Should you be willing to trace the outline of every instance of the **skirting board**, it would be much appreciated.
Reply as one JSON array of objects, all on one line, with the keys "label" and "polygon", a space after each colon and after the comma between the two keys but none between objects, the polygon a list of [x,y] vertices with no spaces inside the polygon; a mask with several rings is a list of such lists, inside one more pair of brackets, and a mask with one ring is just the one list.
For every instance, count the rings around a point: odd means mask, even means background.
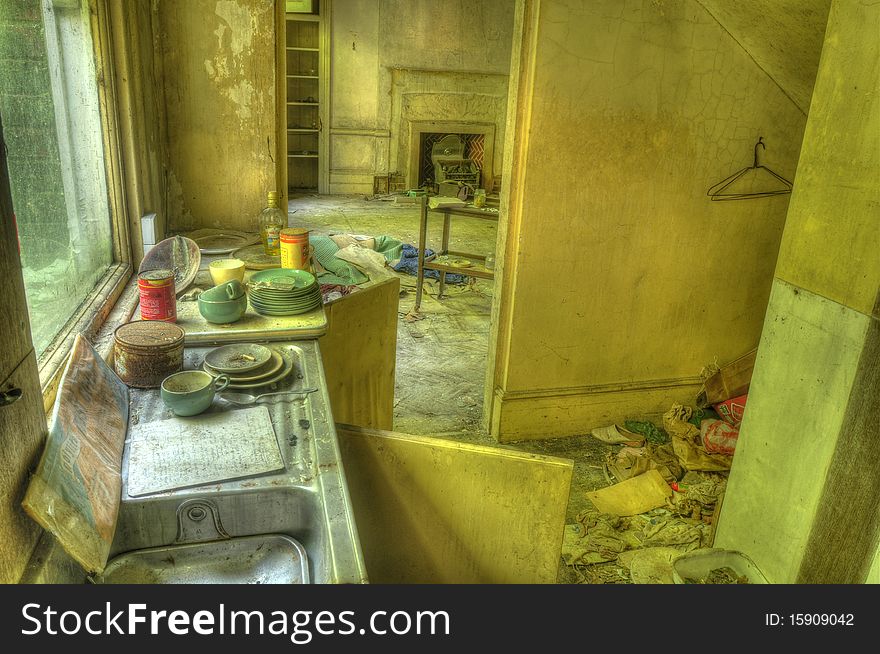
[{"label": "skirting board", "polygon": [[692,405],[702,385],[700,378],[682,378],[626,385],[622,384],[542,391],[526,391],[506,392],[496,387],[491,418],[491,434],[500,442],[554,438],[588,433],[591,429],[630,419],[657,418],[668,410],[673,403]]}]

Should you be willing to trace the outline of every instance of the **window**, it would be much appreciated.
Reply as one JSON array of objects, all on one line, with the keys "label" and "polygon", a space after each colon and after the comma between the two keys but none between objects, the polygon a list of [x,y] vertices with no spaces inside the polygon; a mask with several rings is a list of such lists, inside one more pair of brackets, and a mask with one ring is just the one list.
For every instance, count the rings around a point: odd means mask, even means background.
[{"label": "window", "polygon": [[113,239],[94,51],[87,0],[3,0],[0,4],[0,114],[3,120],[12,193],[34,346],[38,355],[43,354],[113,265]]}]

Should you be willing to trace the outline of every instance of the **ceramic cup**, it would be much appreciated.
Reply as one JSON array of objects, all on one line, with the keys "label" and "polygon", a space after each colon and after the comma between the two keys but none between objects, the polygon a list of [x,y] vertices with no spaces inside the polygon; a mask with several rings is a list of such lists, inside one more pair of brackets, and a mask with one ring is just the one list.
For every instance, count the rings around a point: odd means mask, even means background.
[{"label": "ceramic cup", "polygon": [[160,391],[161,397],[165,404],[178,416],[192,416],[202,413],[211,406],[216,392],[224,390],[230,382],[228,375],[220,375],[216,379],[206,372],[200,371],[184,371],[170,375],[163,380]]},{"label": "ceramic cup", "polygon": [[232,280],[243,281],[245,270],[245,263],[238,259],[222,259],[213,261],[209,265],[209,271],[215,285],[219,285]]}]

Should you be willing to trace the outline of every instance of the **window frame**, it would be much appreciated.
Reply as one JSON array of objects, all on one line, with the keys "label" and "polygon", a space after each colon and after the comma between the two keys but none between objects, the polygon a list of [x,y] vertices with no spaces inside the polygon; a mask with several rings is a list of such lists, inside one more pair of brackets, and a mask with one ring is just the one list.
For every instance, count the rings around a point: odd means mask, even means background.
[{"label": "window frame", "polygon": [[[53,405],[62,374],[76,334],[81,332],[93,343],[130,280],[133,272],[130,229],[125,192],[125,181],[120,130],[122,126],[118,111],[115,66],[110,28],[111,17],[108,0],[84,0],[89,16],[104,153],[106,182],[111,228],[113,262],[92,290],[39,358],[38,365],[44,408],[48,414]],[[79,0],[50,0],[54,6],[69,8],[74,4],[80,6]]]}]

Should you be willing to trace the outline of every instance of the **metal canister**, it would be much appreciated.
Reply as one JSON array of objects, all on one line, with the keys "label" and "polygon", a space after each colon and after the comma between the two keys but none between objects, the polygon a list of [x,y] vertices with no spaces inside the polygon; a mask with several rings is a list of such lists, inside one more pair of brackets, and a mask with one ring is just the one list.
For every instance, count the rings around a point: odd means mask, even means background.
[{"label": "metal canister", "polygon": [[165,377],[183,369],[184,330],[177,325],[165,322],[140,320],[128,323],[117,328],[114,333],[114,368],[118,376],[129,386],[140,388],[154,388],[159,386]]},{"label": "metal canister", "polygon": [[140,307],[142,320],[149,320],[171,322],[177,322],[174,272],[171,270],[163,269],[142,272],[138,276],[138,284],[140,299]]},{"label": "metal canister", "polygon": [[309,237],[309,230],[301,228],[287,228],[280,231],[280,243],[281,267],[291,269],[310,270],[310,265],[309,258],[310,254]]}]

